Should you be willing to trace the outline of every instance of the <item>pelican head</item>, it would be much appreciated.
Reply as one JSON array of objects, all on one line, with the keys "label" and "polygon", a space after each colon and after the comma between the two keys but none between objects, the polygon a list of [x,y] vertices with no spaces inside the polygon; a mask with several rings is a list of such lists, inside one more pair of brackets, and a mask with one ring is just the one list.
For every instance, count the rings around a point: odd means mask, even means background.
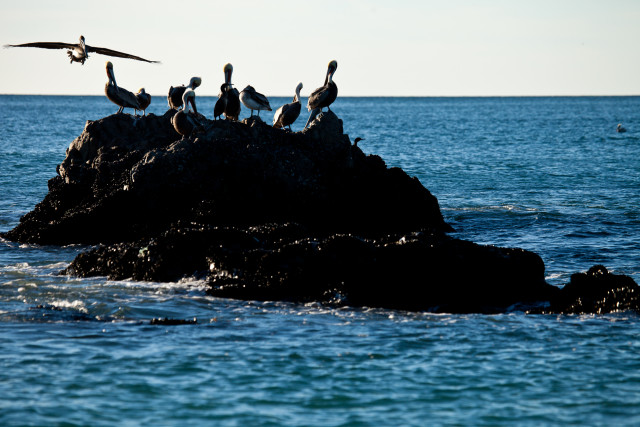
[{"label": "pelican head", "polygon": [[146,93],[145,88],[140,88],[137,93],[140,94],[144,94]]},{"label": "pelican head", "polygon": [[188,86],[189,88],[194,89],[200,86],[202,81],[203,80],[199,77],[192,77],[190,80],[189,86]]},{"label": "pelican head", "polygon": [[107,75],[109,79],[109,83],[111,83],[112,82],[115,87],[117,87],[117,83],[116,82],[114,73],[113,68],[113,64],[109,61],[107,61],[105,65],[106,65],[106,69]]},{"label": "pelican head", "polygon": [[331,74],[335,73],[336,70],[338,65],[336,60],[333,60],[329,62],[328,67],[328,74],[331,73]]},{"label": "pelican head", "polygon": [[193,108],[194,112],[197,113],[197,110],[195,100],[195,96],[196,98],[195,92],[191,89],[187,89],[184,93],[182,98],[184,106],[184,112],[187,113],[189,112],[189,102]]},{"label": "pelican head", "polygon": [[325,84],[327,84],[327,82],[332,81],[333,74],[334,74],[337,69],[338,64],[336,60],[333,60],[329,62],[328,66],[325,80]]},{"label": "pelican head", "polygon": [[223,69],[223,70],[225,77],[225,83],[231,84],[231,79],[233,71],[233,67],[231,63],[226,63]]},{"label": "pelican head", "polygon": [[301,82],[299,82],[297,86],[296,85],[294,100],[293,98],[293,102],[299,101],[300,97],[300,92],[303,87],[303,83]]}]

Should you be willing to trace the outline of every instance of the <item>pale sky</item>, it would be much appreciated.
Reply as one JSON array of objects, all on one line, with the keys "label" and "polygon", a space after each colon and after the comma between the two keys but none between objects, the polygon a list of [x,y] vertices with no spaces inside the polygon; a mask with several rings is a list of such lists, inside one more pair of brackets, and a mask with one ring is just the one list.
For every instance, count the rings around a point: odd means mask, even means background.
[{"label": "pale sky", "polygon": [[303,81],[302,97],[323,84],[327,63],[336,58],[339,67],[334,77],[340,96],[482,96],[563,95],[640,95],[640,0],[387,0],[276,0],[130,1],[0,0],[0,45],[44,41],[75,43],[84,34],[87,44],[117,50],[163,62],[159,65],[92,54],[84,66],[77,63],[70,65],[65,51],[28,48],[0,49],[0,94],[103,94],[106,81],[105,61],[112,60],[118,85],[134,91],[143,86],[150,94],[165,96],[170,85],[187,84],[191,76],[203,77],[198,95],[216,95],[224,79],[222,68],[228,61],[234,65],[233,83],[241,90],[249,83],[266,96],[292,96],[297,82]]}]

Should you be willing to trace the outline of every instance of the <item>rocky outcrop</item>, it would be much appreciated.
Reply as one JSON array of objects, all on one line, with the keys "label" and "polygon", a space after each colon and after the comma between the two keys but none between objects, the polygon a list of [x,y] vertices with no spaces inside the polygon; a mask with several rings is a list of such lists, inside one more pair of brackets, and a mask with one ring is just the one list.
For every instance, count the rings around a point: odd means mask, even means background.
[{"label": "rocky outcrop", "polygon": [[104,275],[114,279],[132,278],[136,280],[175,281],[189,274],[208,279],[211,294],[220,297],[256,300],[315,301],[343,305],[451,312],[500,312],[515,304],[520,304],[521,308],[551,299],[559,290],[544,281],[544,264],[538,256],[528,251],[484,246],[452,238],[435,231],[386,234],[374,239],[351,234],[319,234],[299,224],[288,223],[242,228],[181,224],[150,240],[101,247],[78,256],[68,268],[65,273],[82,276]]},{"label": "rocky outcrop", "polygon": [[114,243],[152,236],[179,220],[219,225],[252,225],[270,222],[297,222],[314,229],[336,232],[372,233],[406,231],[422,228],[450,229],[443,219],[436,198],[414,178],[410,177],[399,168],[388,168],[379,156],[367,156],[343,134],[341,121],[332,113],[326,113],[304,132],[294,133],[272,128],[256,117],[245,123],[209,120],[204,131],[182,140],[170,125],[171,111],[161,117],[152,115],[135,118],[124,113],[88,123],[82,134],[72,142],[55,178],[49,181],[49,194],[5,236],[12,240],[39,244]]},{"label": "rocky outcrop", "polygon": [[585,273],[576,273],[572,275],[569,283],[565,285],[555,298],[551,302],[548,312],[554,313],[577,314],[600,314],[621,311],[633,311],[640,312],[640,288],[634,280],[627,276],[612,274],[603,265],[595,265]]},{"label": "rocky outcrop", "polygon": [[203,129],[184,139],[170,125],[173,109],[161,116],[134,117],[120,113],[88,124],[82,134],[72,142],[56,176],[49,181],[49,194],[3,238],[35,244],[102,244],[78,256],[63,273],[81,276],[106,276],[112,279],[175,281],[191,275],[208,281],[211,295],[240,299],[277,300],[448,312],[502,312],[512,309],[560,313],[608,312],[620,309],[638,310],[637,285],[629,278],[609,274],[603,267],[577,276],[562,290],[544,282],[544,265],[539,256],[525,250],[483,246],[450,237],[436,198],[416,179],[397,168],[388,168],[379,156],[366,155],[345,136],[341,121],[332,113],[321,114],[308,129],[297,133],[272,128],[256,117],[240,122],[203,120]]}]

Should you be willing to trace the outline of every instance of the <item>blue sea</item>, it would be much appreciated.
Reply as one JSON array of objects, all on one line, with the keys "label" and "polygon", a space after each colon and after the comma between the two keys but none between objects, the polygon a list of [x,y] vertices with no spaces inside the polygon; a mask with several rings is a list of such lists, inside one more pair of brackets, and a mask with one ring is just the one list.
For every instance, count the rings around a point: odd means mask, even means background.
[{"label": "blue sea", "polygon": [[[85,246],[33,246],[0,240],[0,425],[352,426],[449,425],[640,425],[640,316],[630,311],[601,316],[528,315],[519,311],[498,315],[456,315],[229,300],[209,297],[204,282],[189,278],[176,283],[110,281],[103,277],[83,279],[58,275]],[[444,217],[457,230],[451,235],[483,244],[524,248],[538,253],[545,262],[547,282],[561,287],[574,274],[599,263],[640,283],[640,97],[428,98],[340,98],[332,106],[351,138],[365,138],[359,144],[365,153],[380,155],[389,166],[398,166],[417,178],[438,198]],[[47,186],[71,141],[82,132],[87,120],[97,120],[118,110],[104,97],[26,96],[0,96],[0,232],[9,230],[47,194]],[[174,326],[150,325],[151,318],[197,319],[197,324]],[[198,110],[211,119],[216,98],[198,97]],[[165,96],[155,96],[147,113],[162,114],[167,110]],[[292,128],[300,131],[308,117],[304,111]],[[274,109],[291,99],[270,98]],[[273,116],[263,111],[260,116],[270,122]],[[616,133],[619,122],[628,132]]]}]

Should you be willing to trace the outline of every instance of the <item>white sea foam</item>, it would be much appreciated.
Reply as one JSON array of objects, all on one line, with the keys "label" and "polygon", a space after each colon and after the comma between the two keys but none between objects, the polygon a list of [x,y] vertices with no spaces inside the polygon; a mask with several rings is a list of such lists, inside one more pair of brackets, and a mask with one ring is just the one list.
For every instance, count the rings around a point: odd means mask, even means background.
[{"label": "white sea foam", "polygon": [[85,302],[80,300],[72,300],[72,301],[61,299],[63,300],[57,299],[58,300],[53,300],[47,303],[55,307],[71,309],[87,314],[88,310],[85,305]]},{"label": "white sea foam", "polygon": [[549,281],[557,279],[560,279],[564,275],[560,273],[554,273],[545,276],[545,280]]}]

